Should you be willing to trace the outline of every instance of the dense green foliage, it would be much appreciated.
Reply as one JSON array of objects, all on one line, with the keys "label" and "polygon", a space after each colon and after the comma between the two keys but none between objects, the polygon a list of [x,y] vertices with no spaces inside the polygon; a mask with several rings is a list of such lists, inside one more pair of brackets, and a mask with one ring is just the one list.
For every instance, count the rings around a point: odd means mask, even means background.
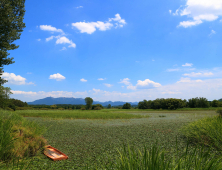
[{"label": "dense green foliage", "polygon": [[208,108],[210,106],[208,100],[206,98],[200,97],[201,98],[196,97],[196,98],[189,99],[187,105],[189,106],[187,107],[194,108]]},{"label": "dense green foliage", "polygon": [[109,110],[111,108],[111,104],[110,103],[107,107]]},{"label": "dense green foliage", "polygon": [[131,104],[129,103],[125,103],[122,108],[123,109],[131,109]]},{"label": "dense green foliage", "polygon": [[[138,103],[138,108],[141,109],[166,109],[173,110],[183,108],[187,108],[185,107],[192,108],[209,108],[210,106],[210,105],[209,101],[205,98],[201,97],[200,98],[196,97],[198,98],[192,98],[187,101],[188,100],[183,100],[179,99],[171,98],[166,99],[162,98],[161,99],[157,98],[158,99],[151,101],[153,100],[146,101],[148,100],[144,100]],[[218,107],[220,106],[220,102],[218,101],[215,101],[211,102],[213,105],[213,107]],[[215,105],[214,103],[219,103]]]},{"label": "dense green foliage", "polygon": [[93,99],[89,97],[86,97],[85,99],[86,105],[86,109],[91,109],[92,107]]},{"label": "dense green foliage", "polygon": [[6,51],[10,50],[13,50],[19,47],[14,44],[12,44],[15,40],[20,39],[21,32],[22,32],[25,27],[25,25],[23,22],[25,11],[24,6],[25,8],[25,0],[4,0],[0,1],[0,86],[2,86],[7,81],[1,78],[1,76],[4,71],[3,72],[3,67],[4,65],[8,65],[14,63],[12,60],[14,59],[8,57],[9,53]]},{"label": "dense green foliage", "polygon": [[141,102],[139,102],[138,107],[140,109],[168,109],[172,110],[185,107],[186,102],[180,99],[175,99],[171,98],[167,99],[161,98],[162,99],[156,98],[158,99],[151,101],[150,99],[149,101],[145,100]]},{"label": "dense green foliage", "polygon": [[219,150],[221,151],[222,149],[222,144],[221,146],[222,138],[222,118],[218,116],[216,116],[212,118],[205,118],[194,122],[187,125],[182,129],[182,133],[191,140],[195,142],[196,142],[209,146],[213,145],[215,147]]}]

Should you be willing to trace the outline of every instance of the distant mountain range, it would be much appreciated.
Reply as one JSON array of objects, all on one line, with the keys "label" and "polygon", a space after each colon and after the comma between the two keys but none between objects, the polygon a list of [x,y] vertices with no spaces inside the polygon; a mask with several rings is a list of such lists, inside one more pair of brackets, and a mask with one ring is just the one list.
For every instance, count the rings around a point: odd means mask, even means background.
[{"label": "distant mountain range", "polygon": [[[45,105],[62,104],[68,104],[81,105],[85,105],[85,100],[81,98],[69,98],[63,97],[55,98],[51,97],[47,97],[42,99],[41,99],[33,101],[34,102],[26,102],[30,105]],[[108,106],[106,105],[111,104],[111,106],[117,106],[125,104],[126,102],[120,101],[114,101],[116,102],[108,101],[104,102],[94,101],[93,104],[101,104],[103,106]],[[129,103],[132,105],[138,105],[138,102],[128,102]]]}]

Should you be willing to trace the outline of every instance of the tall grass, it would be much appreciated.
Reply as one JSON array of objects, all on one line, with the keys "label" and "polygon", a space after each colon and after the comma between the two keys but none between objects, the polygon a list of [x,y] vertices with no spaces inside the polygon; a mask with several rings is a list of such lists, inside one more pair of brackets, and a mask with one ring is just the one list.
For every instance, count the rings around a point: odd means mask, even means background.
[{"label": "tall grass", "polygon": [[98,110],[94,111],[90,110],[62,110],[64,111],[56,110],[20,110],[15,112],[19,114],[20,115],[26,117],[36,117],[53,118],[60,119],[58,118],[67,119],[124,119],[139,118],[150,117],[147,115],[143,115],[126,113],[122,112],[115,112],[107,110]]},{"label": "tall grass", "polygon": [[222,118],[218,116],[217,116],[209,118],[210,117],[208,117],[191,123],[185,126],[181,129],[181,132],[187,137],[194,142],[202,144],[209,146],[211,146],[211,145],[215,147],[219,150],[222,151]]},{"label": "tall grass", "polygon": [[133,148],[128,145],[128,147],[124,146],[122,151],[119,151],[119,156],[116,163],[114,163],[108,166],[104,166],[104,169],[130,170],[192,170],[222,170],[222,156],[210,155],[210,149],[206,150],[199,146],[193,149],[189,149],[189,142],[186,148],[181,156],[178,156],[175,152],[170,159],[165,156],[165,151],[159,148],[157,142],[148,150],[145,146],[142,151],[138,150],[137,151]]},{"label": "tall grass", "polygon": [[47,130],[43,127],[38,126],[35,122],[31,122],[27,120],[15,113],[7,111],[1,110],[0,111],[0,162],[1,168],[5,167],[9,168],[10,166],[14,167],[14,165],[19,166],[23,166],[24,168],[24,159],[23,160],[23,164],[21,161],[20,163],[20,158],[25,158],[36,155],[36,154],[42,150],[46,143],[46,140],[40,136],[45,132],[43,131]]}]

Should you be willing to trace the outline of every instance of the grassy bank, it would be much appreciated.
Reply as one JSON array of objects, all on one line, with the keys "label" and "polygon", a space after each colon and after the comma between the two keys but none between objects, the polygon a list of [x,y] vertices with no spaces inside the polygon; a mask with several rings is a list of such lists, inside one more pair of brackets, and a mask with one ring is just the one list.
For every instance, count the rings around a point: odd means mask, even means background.
[{"label": "grassy bank", "polygon": [[41,136],[44,132],[46,130],[43,126],[41,127],[37,124],[34,122],[29,121],[13,112],[6,111],[2,110],[0,110],[0,164],[4,163],[7,167],[13,160],[33,156],[40,152],[45,145],[46,143],[46,139],[45,139]]},{"label": "grassy bank", "polygon": [[118,110],[107,110],[109,109],[105,110],[62,110],[20,110],[16,111],[16,113],[24,117],[42,117],[46,118],[65,119],[124,119],[141,118],[148,117],[148,115],[136,114],[130,114],[126,112],[118,112]]}]

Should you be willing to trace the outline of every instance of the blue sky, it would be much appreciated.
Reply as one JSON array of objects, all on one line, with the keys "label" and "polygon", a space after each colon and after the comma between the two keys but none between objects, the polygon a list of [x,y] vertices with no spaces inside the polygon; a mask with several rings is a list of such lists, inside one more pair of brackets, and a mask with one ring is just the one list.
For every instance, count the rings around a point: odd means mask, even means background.
[{"label": "blue sky", "polygon": [[131,101],[152,100],[158,98],[175,98],[188,99],[194,97],[205,97],[210,100],[222,98],[222,45],[221,40],[222,34],[221,30],[222,24],[222,0],[187,0],[175,1],[171,0],[145,1],[120,1],[115,0],[101,1],[97,0],[91,1],[84,0],[48,1],[38,0],[40,1],[26,1],[25,6],[26,11],[24,19],[26,26],[19,40],[14,41],[20,48],[9,52],[15,63],[4,67],[3,77],[9,81],[4,86],[11,87],[13,93],[11,97],[28,102],[47,97],[71,97],[80,98],[91,97],[96,101]]}]

